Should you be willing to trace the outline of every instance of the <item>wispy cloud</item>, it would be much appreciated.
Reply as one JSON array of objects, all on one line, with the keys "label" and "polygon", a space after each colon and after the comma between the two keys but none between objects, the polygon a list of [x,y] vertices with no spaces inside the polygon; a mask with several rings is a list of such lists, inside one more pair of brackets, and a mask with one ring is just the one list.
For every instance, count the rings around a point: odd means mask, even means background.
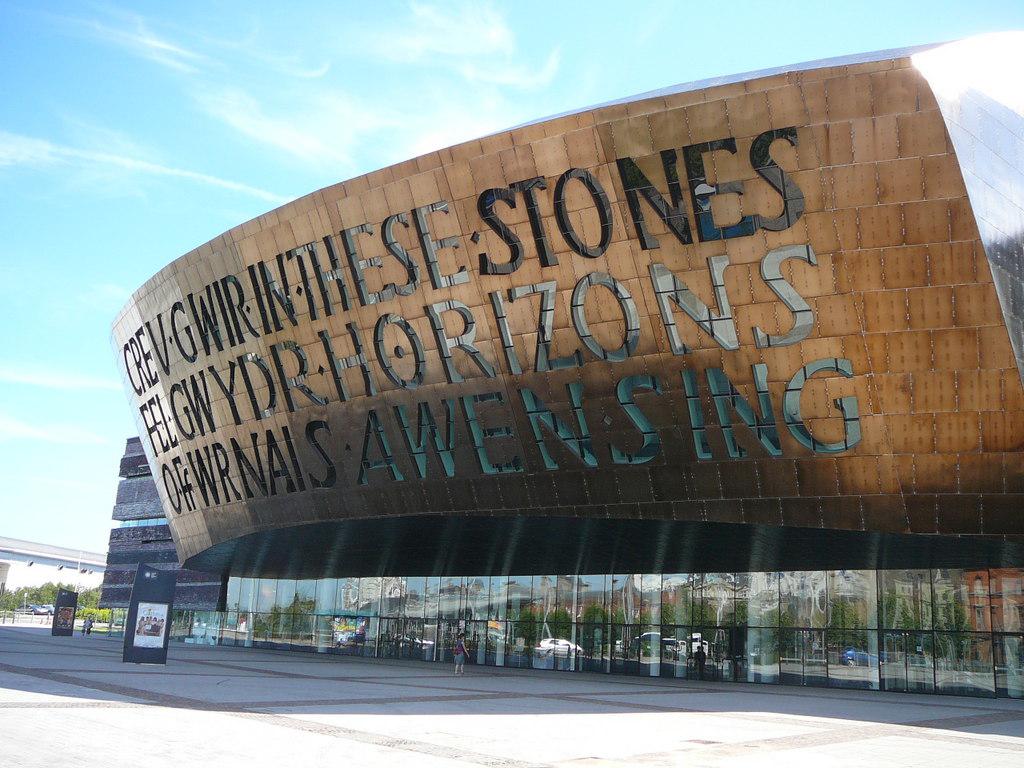
[{"label": "wispy cloud", "polygon": [[143,17],[132,14],[124,17],[126,22],[124,26],[116,26],[93,19],[86,19],[74,17],[61,17],[61,21],[70,26],[79,30],[92,37],[112,44],[123,49],[132,54],[178,72],[195,73],[209,59],[204,55],[158,35],[149,28]]},{"label": "wispy cloud", "polygon": [[198,94],[197,101],[206,112],[253,141],[273,147],[285,153],[309,162],[347,165],[351,163],[353,149],[360,137],[397,123],[396,119],[342,94],[317,92],[310,94],[299,110],[286,106],[276,110],[242,90],[235,88]]},{"label": "wispy cloud", "polygon": [[99,390],[122,391],[122,386],[117,380],[86,375],[44,367],[33,364],[18,365],[11,363],[0,363],[0,382],[60,390]]},{"label": "wispy cloud", "polygon": [[64,424],[39,424],[29,423],[0,412],[0,441],[36,441],[55,444],[68,445],[102,445],[110,443],[107,438],[74,425]]},{"label": "wispy cloud", "polygon": [[409,17],[397,19],[395,25],[367,37],[372,47],[370,53],[380,58],[398,62],[438,65],[453,69],[468,81],[527,89],[541,87],[551,82],[560,65],[560,55],[557,47],[548,55],[540,68],[535,70],[523,64],[518,42],[504,14],[492,5],[484,3],[465,3],[458,5],[432,5],[420,2],[409,4]]},{"label": "wispy cloud", "polygon": [[61,145],[43,139],[0,131],[0,168],[7,166],[45,166],[63,163],[80,163],[93,164],[135,173],[182,179],[205,185],[242,193],[276,204],[287,202],[287,198],[253,186],[190,170],[173,167],[134,157]]}]

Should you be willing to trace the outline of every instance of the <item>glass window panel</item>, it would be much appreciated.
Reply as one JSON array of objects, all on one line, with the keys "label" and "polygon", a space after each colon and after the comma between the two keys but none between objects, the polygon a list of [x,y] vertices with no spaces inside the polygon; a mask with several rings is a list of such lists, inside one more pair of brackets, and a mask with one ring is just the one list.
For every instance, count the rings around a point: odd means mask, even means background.
[{"label": "glass window panel", "polygon": [[[425,580],[424,595],[424,619],[437,620],[439,609],[439,597],[440,579],[437,577],[427,577]],[[433,657],[433,646],[431,646],[431,660]],[[430,634],[432,643],[434,635]]]},{"label": "glass window panel", "polygon": [[933,571],[934,620],[936,629],[961,632],[966,631],[988,631],[990,627],[988,576],[988,570],[940,569]]},{"label": "glass window panel", "polygon": [[276,597],[274,605],[277,610],[289,612],[295,597],[296,581],[292,579],[279,579],[278,583]]},{"label": "glass window panel", "polygon": [[404,606],[404,616],[411,618],[417,618],[421,619],[423,617],[425,593],[425,577],[406,577],[406,598]]},{"label": "glass window panel", "polygon": [[840,570],[828,572],[828,628],[833,629],[873,629],[877,627],[877,586],[875,570]]},{"label": "glass window panel", "polygon": [[462,603],[463,583],[462,577],[440,577],[440,617],[446,619],[457,619],[461,617],[460,611]]},{"label": "glass window panel", "polygon": [[996,635],[995,640],[995,668],[997,695],[1002,697],[1019,698],[1024,698],[1024,637],[1017,635]]},{"label": "glass window panel", "polygon": [[[747,582],[744,592],[746,596],[746,622],[748,626],[767,627],[777,627],[779,623],[779,572],[755,572],[747,574],[737,574],[738,581],[741,576],[745,576]],[[737,624],[741,624],[740,603],[737,601]]]},{"label": "glass window panel", "polygon": [[581,575],[577,577],[577,621],[593,624],[604,624],[608,619],[608,588],[609,576],[604,574],[595,575]]},{"label": "glass window panel", "polygon": [[396,617],[402,615],[405,595],[405,577],[384,577],[382,580],[382,589],[380,611],[380,616]]},{"label": "glass window panel", "polygon": [[[505,619],[508,602],[508,576],[492,576],[490,580],[489,595],[489,608],[488,615],[491,620],[501,621]],[[503,651],[505,639],[503,633],[500,640],[503,657]],[[496,650],[499,644],[496,638],[494,642]],[[495,628],[491,627],[489,631],[489,637]]]},{"label": "glass window panel", "polygon": [[826,577],[824,571],[788,571],[780,573],[780,625],[790,627],[824,627],[826,622],[826,608],[827,604]]},{"label": "glass window panel", "polygon": [[859,688],[878,690],[879,684],[878,632],[869,630],[830,629],[827,633],[829,685],[833,687]]},{"label": "glass window panel", "polygon": [[277,581],[273,579],[259,579],[258,584],[257,601],[256,610],[260,612],[268,612],[274,608],[276,597]]},{"label": "glass window panel", "polygon": [[292,603],[289,607],[292,613],[298,615],[307,615],[313,613],[315,606],[315,600],[316,580],[300,580],[295,583],[295,591]]},{"label": "glass window panel", "polygon": [[229,577],[226,593],[226,611],[237,611],[239,606],[240,579],[237,577]]},{"label": "glass window panel", "polygon": [[736,589],[736,582],[732,573],[709,573],[703,575],[699,586],[700,608],[700,613],[694,617],[694,624],[700,624],[706,626],[732,626],[734,619],[734,597]]},{"label": "glass window panel", "polygon": [[555,608],[557,597],[557,577],[550,575],[535,575],[532,579],[532,586],[531,603],[538,617],[544,617]]},{"label": "glass window panel", "polygon": [[333,614],[336,609],[336,605],[338,586],[338,579],[321,579],[316,582],[315,611],[318,614]]},{"label": "glass window panel", "polygon": [[641,623],[649,627],[660,625],[661,621],[661,597],[662,579],[660,574],[643,574],[642,582]]},{"label": "glass window panel", "polygon": [[337,579],[336,611],[340,614],[347,615],[353,615],[358,612],[359,604],[359,579],[355,577]]},{"label": "glass window panel", "polygon": [[804,685],[815,686],[824,686],[828,684],[827,671],[827,649],[824,630],[806,630],[801,633],[803,637],[804,675]]},{"label": "glass window panel", "polygon": [[746,681],[751,682],[774,683],[779,682],[779,630],[774,628],[753,628],[746,630],[747,636],[747,647],[748,661],[746,669]]},{"label": "glass window panel", "polygon": [[529,606],[532,587],[532,577],[528,576],[508,576],[507,600],[508,600],[507,616],[509,620],[517,620],[523,608]]},{"label": "glass window panel", "polygon": [[256,580],[252,578],[241,578],[239,581],[238,606],[238,610],[242,612],[246,612],[255,610],[256,590]]},{"label": "glass window panel", "polygon": [[489,599],[489,579],[485,577],[467,577],[465,585],[465,605],[464,616],[468,619],[479,620],[486,619],[488,615]]},{"label": "glass window panel", "polygon": [[640,619],[640,612],[642,605],[642,578],[640,574],[630,575],[613,575],[611,583],[611,612],[612,622],[616,624],[638,624]]},{"label": "glass window panel", "polygon": [[916,629],[932,629],[932,603],[930,571],[926,570],[883,570],[878,572],[879,589],[881,602],[879,606],[883,628]]},{"label": "glass window panel", "polygon": [[959,694],[975,696],[994,695],[994,683],[991,634],[935,632],[935,685],[938,692]]},{"label": "glass window panel", "polygon": [[359,580],[359,606],[358,613],[360,616],[371,617],[379,615],[382,581],[381,577],[364,577]]},{"label": "glass window panel", "polygon": [[911,692],[921,692],[930,693],[934,691],[935,683],[933,634],[929,632],[907,632],[905,646],[907,674],[907,690]]},{"label": "glass window panel", "polygon": [[993,630],[1005,632],[1024,632],[1024,569],[993,569],[990,573],[990,584],[992,607]]},{"label": "glass window panel", "polygon": [[664,574],[662,580],[662,623],[673,625],[689,625],[692,619],[693,577],[689,574]]},{"label": "glass window panel", "polygon": [[572,575],[561,575],[557,577],[556,598],[556,603],[558,607],[564,610],[571,616],[576,616],[576,602],[577,596],[576,581],[576,577]]}]

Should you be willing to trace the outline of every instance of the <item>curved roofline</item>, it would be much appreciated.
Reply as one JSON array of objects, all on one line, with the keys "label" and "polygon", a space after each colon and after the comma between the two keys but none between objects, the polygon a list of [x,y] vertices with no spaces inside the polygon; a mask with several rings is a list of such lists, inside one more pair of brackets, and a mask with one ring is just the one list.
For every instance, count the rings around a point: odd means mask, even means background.
[{"label": "curved roofline", "polygon": [[646,99],[662,97],[777,75],[840,66],[845,66],[889,59],[907,58],[918,53],[945,45],[953,41],[946,41],[915,46],[852,54],[715,77],[681,83],[578,108],[532,120],[486,135],[493,135],[581,113]]}]

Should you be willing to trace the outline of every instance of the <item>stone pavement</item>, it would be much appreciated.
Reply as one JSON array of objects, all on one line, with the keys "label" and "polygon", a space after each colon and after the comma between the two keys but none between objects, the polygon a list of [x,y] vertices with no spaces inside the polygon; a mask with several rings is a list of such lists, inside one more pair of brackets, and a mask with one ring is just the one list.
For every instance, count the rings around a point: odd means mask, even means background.
[{"label": "stone pavement", "polygon": [[496,768],[642,766],[901,766],[1024,766],[1024,702],[750,685],[695,683],[626,677],[468,667],[466,676],[454,677],[447,666],[279,652],[172,644],[167,667],[121,665],[119,643],[101,637],[52,638],[44,629],[0,627],[0,766],[101,766],[114,768],[312,766],[492,766]]}]

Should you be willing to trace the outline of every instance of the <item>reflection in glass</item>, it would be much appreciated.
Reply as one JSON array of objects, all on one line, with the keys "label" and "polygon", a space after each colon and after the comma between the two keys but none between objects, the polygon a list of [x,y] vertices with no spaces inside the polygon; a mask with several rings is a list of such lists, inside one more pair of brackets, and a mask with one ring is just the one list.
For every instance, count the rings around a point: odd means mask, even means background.
[{"label": "reflection in glass", "polygon": [[444,619],[456,619],[460,618],[463,588],[463,577],[441,577],[439,590],[440,610],[439,616]]},{"label": "reflection in glass", "polygon": [[878,572],[881,620],[883,628],[914,629],[932,629],[932,603],[929,570],[884,570]]},{"label": "reflection in glass", "polygon": [[1004,632],[1019,632],[1024,631],[1024,569],[992,569],[990,587],[991,591],[993,630]]},{"label": "reflection in glass", "polygon": [[274,608],[277,586],[276,580],[270,579],[258,579],[256,612],[269,612]]},{"label": "reflection in glass", "polygon": [[997,695],[1014,698],[1024,698],[1024,638],[1018,635],[997,635],[995,643],[995,668]]},{"label": "reflection in glass", "polygon": [[381,577],[364,577],[359,580],[359,606],[358,611],[359,615],[370,617],[379,615],[382,581]]},{"label": "reflection in glass", "polygon": [[509,576],[507,590],[507,617],[510,621],[519,619],[521,610],[529,605],[532,587],[532,577],[528,576]]},{"label": "reflection in glass", "polygon": [[779,588],[780,574],[776,572],[756,572],[747,574],[737,574],[737,582],[746,581],[743,591],[746,607],[746,618],[745,622],[741,620],[742,615],[740,609],[741,603],[737,601],[737,624],[745,623],[752,627],[779,627]]},{"label": "reflection in glass", "polygon": [[779,629],[769,628],[756,629],[746,629],[747,637],[746,643],[747,657],[746,680],[750,682],[777,683],[779,679]]},{"label": "reflection in glass", "polygon": [[829,685],[833,687],[879,689],[879,679],[878,632],[863,630],[838,630],[830,628],[827,633],[828,673]]},{"label": "reflection in glass", "polygon": [[408,618],[422,619],[424,615],[424,607],[425,577],[406,577],[406,597],[403,610],[404,616]]},{"label": "reflection in glass", "polygon": [[692,622],[693,578],[690,574],[664,574],[662,580],[662,620],[664,624],[683,625],[688,625]]},{"label": "reflection in glass", "polygon": [[336,610],[339,614],[351,615],[356,613],[358,609],[359,597],[359,578],[339,578],[337,581],[337,590],[335,602]]},{"label": "reflection in glass", "polygon": [[636,624],[640,622],[640,613],[642,605],[642,576],[638,573],[628,575],[613,575],[611,583],[611,614],[612,622],[616,624]]},{"label": "reflection in glass", "polygon": [[337,579],[323,579],[315,582],[316,586],[315,605],[315,613],[320,614],[332,614],[336,611],[337,589]]},{"label": "reflection in glass", "polygon": [[934,620],[936,629],[959,632],[968,631],[986,631],[990,629],[990,619],[988,581],[988,570],[939,569],[932,572],[933,577]]},{"label": "reflection in glass", "polygon": [[294,615],[305,615],[314,613],[316,603],[315,601],[316,581],[312,580],[300,580],[295,583],[295,589],[293,598],[289,607],[290,612]]},{"label": "reflection in glass", "polygon": [[874,570],[841,570],[827,572],[828,594],[828,628],[833,629],[874,629],[877,625],[877,584]]},{"label": "reflection in glass", "polygon": [[821,628],[825,626],[827,609],[826,576],[824,571],[789,571],[780,573],[780,622],[782,626],[793,627],[806,627]]},{"label": "reflection in glass", "polygon": [[[490,576],[488,620],[502,621],[506,618],[506,614],[508,602],[508,578],[503,576]],[[502,637],[502,648],[504,644],[504,637]]]},{"label": "reflection in glass", "polygon": [[[975,696],[984,695],[994,695],[993,661],[991,636],[986,634],[935,632],[935,684],[937,692],[962,694]],[[938,604],[943,604],[937,599]]]},{"label": "reflection in glass", "polygon": [[699,611],[694,618],[694,624],[698,623],[708,626],[731,626],[734,622],[734,599],[736,591],[736,581],[732,573],[709,573],[703,575],[698,588],[697,576],[694,583],[699,595]]},{"label": "reflection in glass", "polygon": [[404,610],[405,588],[405,577],[383,577],[381,591],[380,616],[401,616]]}]

